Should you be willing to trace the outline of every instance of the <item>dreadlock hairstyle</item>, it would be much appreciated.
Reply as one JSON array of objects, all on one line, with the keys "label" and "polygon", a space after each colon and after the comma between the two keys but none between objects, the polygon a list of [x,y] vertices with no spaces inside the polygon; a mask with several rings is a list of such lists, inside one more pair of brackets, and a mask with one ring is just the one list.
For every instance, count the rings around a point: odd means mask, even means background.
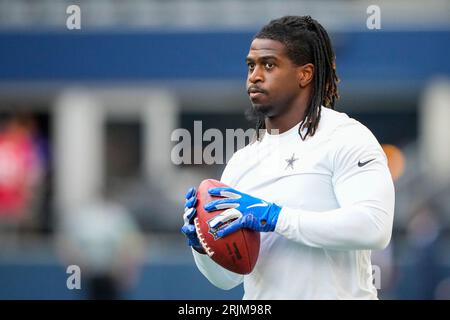
[{"label": "dreadlock hairstyle", "polygon": [[[337,88],[338,78],[336,72],[335,55],[328,35],[325,29],[315,20],[308,16],[286,16],[272,21],[261,29],[253,38],[276,40],[284,44],[287,49],[287,55],[295,64],[300,66],[311,62],[314,66],[313,86],[312,95],[306,110],[306,116],[302,121],[299,128],[299,135],[304,141],[308,135],[312,136],[315,134],[321,115],[321,105],[333,109],[336,101],[339,97]],[[265,124],[264,117],[258,116],[256,120],[256,129],[258,137],[260,129],[265,129]],[[302,136],[303,129],[306,129],[306,134]]]}]

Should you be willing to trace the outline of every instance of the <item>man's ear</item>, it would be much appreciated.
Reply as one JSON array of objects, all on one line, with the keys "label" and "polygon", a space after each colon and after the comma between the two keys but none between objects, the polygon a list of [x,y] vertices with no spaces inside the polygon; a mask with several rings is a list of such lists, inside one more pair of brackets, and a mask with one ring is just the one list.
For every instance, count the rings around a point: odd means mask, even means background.
[{"label": "man's ear", "polygon": [[298,82],[300,87],[303,88],[307,86],[313,79],[314,73],[314,66],[312,63],[308,63],[299,67],[298,68]]}]

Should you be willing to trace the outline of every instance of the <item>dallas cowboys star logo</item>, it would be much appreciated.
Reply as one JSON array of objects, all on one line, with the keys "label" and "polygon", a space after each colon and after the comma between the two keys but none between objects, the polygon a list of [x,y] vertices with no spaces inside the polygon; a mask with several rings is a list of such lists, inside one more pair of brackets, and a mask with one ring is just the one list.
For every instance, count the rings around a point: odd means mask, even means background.
[{"label": "dallas cowboys star logo", "polygon": [[295,158],[295,153],[293,153],[291,157],[292,158],[286,159],[285,160],[287,163],[287,165],[285,169],[286,170],[290,167],[292,169],[294,169],[294,162],[298,160],[299,160],[299,158]]}]

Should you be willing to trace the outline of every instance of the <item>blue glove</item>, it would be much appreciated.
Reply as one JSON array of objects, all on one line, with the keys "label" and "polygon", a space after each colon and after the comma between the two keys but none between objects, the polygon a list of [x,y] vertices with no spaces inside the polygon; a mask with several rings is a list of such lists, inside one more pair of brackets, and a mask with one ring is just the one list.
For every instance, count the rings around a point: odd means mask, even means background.
[{"label": "blue glove", "polygon": [[196,230],[193,222],[196,214],[195,206],[197,201],[196,193],[196,189],[193,187],[188,190],[185,196],[186,201],[185,202],[185,209],[183,217],[184,223],[180,231],[187,237],[188,241],[188,245],[194,248],[197,252],[201,253],[205,253],[204,249],[203,249],[197,236]]},{"label": "blue glove", "polygon": [[[205,205],[204,210],[211,211],[226,209],[223,213],[215,217],[211,222],[210,226],[216,230],[216,237],[223,237],[242,228],[247,228],[255,231],[264,232],[269,232],[274,231],[277,222],[281,207],[273,203],[269,203],[260,199],[227,187],[218,187],[208,189],[209,194],[216,196],[223,197],[223,199],[212,201]],[[237,219],[230,223],[226,224],[230,219]]]}]

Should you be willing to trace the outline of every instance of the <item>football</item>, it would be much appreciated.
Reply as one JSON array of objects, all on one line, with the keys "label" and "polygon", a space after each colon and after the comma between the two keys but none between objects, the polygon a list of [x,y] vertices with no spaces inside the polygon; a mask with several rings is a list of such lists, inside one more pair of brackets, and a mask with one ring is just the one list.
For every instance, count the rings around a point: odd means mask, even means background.
[{"label": "football", "polygon": [[[228,187],[219,181],[212,179],[208,179],[201,182],[198,188],[196,209],[197,215],[194,221],[198,237],[206,253],[217,263],[223,267],[233,272],[241,274],[247,274],[252,271],[256,263],[259,254],[260,242],[260,233],[249,229],[241,229],[222,238],[217,238],[215,233],[218,229],[211,228],[209,222],[227,209],[208,212],[204,209],[204,205],[209,202],[215,200],[220,199],[220,197],[211,196],[208,192],[208,189],[214,187]],[[228,221],[224,225],[217,227],[219,228],[235,220],[236,218]]]}]

